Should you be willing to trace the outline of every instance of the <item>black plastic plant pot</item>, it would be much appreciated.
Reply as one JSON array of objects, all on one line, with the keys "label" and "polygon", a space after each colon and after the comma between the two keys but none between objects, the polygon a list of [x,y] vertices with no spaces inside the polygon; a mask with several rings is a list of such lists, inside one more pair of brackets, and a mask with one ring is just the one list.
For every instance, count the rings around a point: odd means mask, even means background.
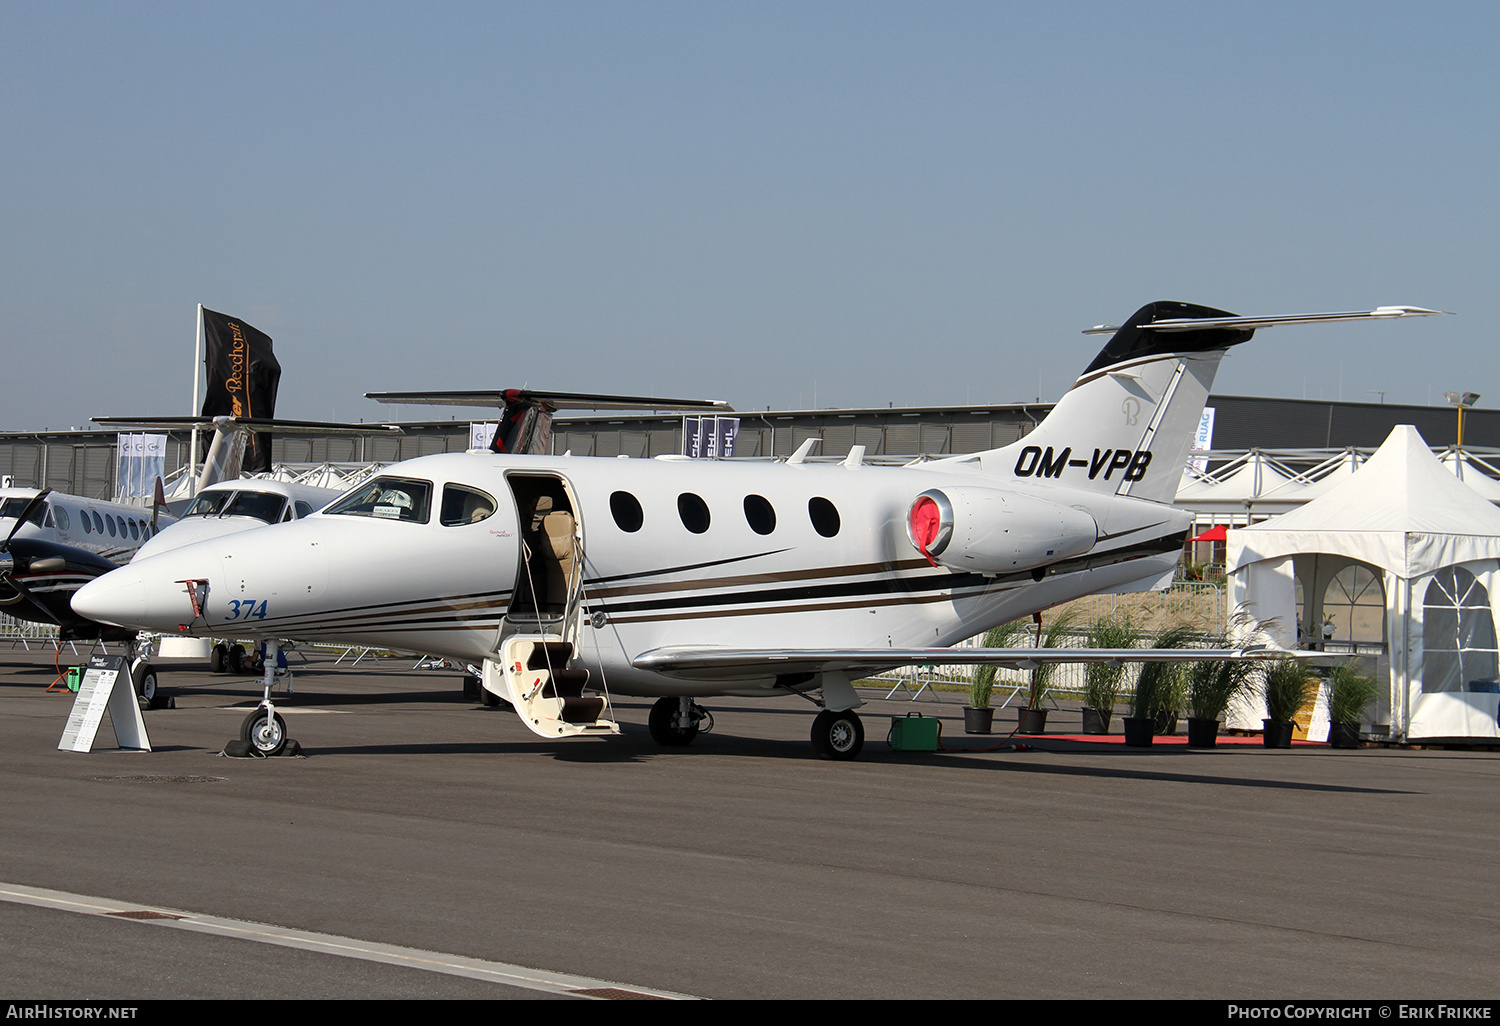
[{"label": "black plastic plant pot", "polygon": [[994,709],[989,707],[982,708],[964,707],[964,729],[967,734],[982,734],[986,735],[992,732]]},{"label": "black plastic plant pot", "polygon": [[1189,717],[1187,722],[1188,728],[1187,734],[1189,747],[1196,747],[1203,748],[1216,746],[1219,724],[1218,719],[1209,719]]},{"label": "black plastic plant pot", "polygon": [[1045,734],[1046,728],[1047,710],[1020,709],[1018,713],[1019,725],[1016,732],[1025,735]]},{"label": "black plastic plant pot", "polygon": [[1125,745],[1135,747],[1144,747],[1153,745],[1156,723],[1155,718],[1149,717],[1124,717],[1123,722]]},{"label": "black plastic plant pot", "polygon": [[1275,721],[1267,719],[1263,721],[1263,743],[1266,748],[1290,749],[1295,723],[1288,721]]}]

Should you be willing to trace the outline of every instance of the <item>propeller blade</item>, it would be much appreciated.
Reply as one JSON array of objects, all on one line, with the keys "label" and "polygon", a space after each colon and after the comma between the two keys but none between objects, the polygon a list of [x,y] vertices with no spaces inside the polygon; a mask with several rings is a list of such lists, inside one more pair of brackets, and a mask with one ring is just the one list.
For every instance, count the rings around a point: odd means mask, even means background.
[{"label": "propeller blade", "polygon": [[13,538],[22,525],[33,515],[37,508],[50,493],[50,489],[42,489],[28,503],[17,518],[15,524],[0,546],[0,553],[7,552]]},{"label": "propeller blade", "polygon": [[162,479],[158,474],[155,481],[153,500],[153,509],[151,523],[153,535],[157,530],[159,513],[166,504]]},{"label": "propeller blade", "polygon": [[15,592],[15,598],[0,598],[0,606],[13,606],[22,601],[26,602],[43,616],[47,622],[62,626],[62,622],[53,611],[32,594],[29,588],[18,580],[12,577],[10,571],[0,572],[0,587],[7,586]]}]

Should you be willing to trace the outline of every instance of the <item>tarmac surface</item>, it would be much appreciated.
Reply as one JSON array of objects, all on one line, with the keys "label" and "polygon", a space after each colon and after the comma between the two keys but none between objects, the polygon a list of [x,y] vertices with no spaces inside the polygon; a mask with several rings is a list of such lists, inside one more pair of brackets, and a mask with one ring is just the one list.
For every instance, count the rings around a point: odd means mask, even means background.
[{"label": "tarmac surface", "polygon": [[[294,664],[296,695],[278,703],[304,757],[234,760],[219,755],[259,696],[258,681],[159,664],[177,708],[145,712],[153,752],[119,752],[107,719],[88,755],[57,750],[73,696],[46,693],[53,655],[0,651],[0,997],[14,999],[563,997],[1424,999],[1497,997],[1500,753],[1382,749],[1121,747],[1038,736],[1026,751],[893,752],[884,741],[890,716],[915,711],[941,718],[945,746],[975,750],[987,741],[962,734],[960,694],[910,701],[865,691],[866,750],[851,764],[817,759],[807,738],[814,709],[800,698],[710,700],[717,727],[685,749],[659,749],[646,733],[647,701],[619,699],[623,735],[552,743],[532,736],[510,712],[463,698],[456,672],[411,670],[412,659],[338,666],[324,653]],[[1062,709],[1052,721],[1076,730],[1077,711]]]}]

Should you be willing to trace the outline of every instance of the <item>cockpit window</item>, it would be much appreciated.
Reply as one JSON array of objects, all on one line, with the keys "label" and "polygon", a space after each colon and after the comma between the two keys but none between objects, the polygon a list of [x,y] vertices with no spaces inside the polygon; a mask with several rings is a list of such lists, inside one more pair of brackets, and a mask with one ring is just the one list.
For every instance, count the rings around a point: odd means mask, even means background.
[{"label": "cockpit window", "polygon": [[488,518],[496,511],[496,502],[491,496],[477,489],[455,484],[446,484],[443,489],[440,523],[445,526],[456,526],[477,523]]},{"label": "cockpit window", "polygon": [[218,515],[233,493],[225,491],[205,492],[197,497],[186,513],[185,517]]},{"label": "cockpit window", "polygon": [[286,502],[284,496],[252,491],[239,491],[234,493],[233,500],[224,508],[223,516],[239,516],[252,517],[268,523],[275,523],[280,517]]},{"label": "cockpit window", "polygon": [[431,482],[391,477],[380,477],[359,487],[327,508],[325,513],[373,517],[419,523],[427,523],[430,514]]}]

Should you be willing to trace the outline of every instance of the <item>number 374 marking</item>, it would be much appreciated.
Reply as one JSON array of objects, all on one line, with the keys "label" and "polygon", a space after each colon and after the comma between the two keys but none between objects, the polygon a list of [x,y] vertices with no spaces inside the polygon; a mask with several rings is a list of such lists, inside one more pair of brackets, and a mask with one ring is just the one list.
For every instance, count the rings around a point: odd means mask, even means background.
[{"label": "number 374 marking", "polygon": [[223,617],[224,620],[229,621],[255,619],[264,619],[267,614],[267,604],[265,600],[230,600],[230,615]]}]

